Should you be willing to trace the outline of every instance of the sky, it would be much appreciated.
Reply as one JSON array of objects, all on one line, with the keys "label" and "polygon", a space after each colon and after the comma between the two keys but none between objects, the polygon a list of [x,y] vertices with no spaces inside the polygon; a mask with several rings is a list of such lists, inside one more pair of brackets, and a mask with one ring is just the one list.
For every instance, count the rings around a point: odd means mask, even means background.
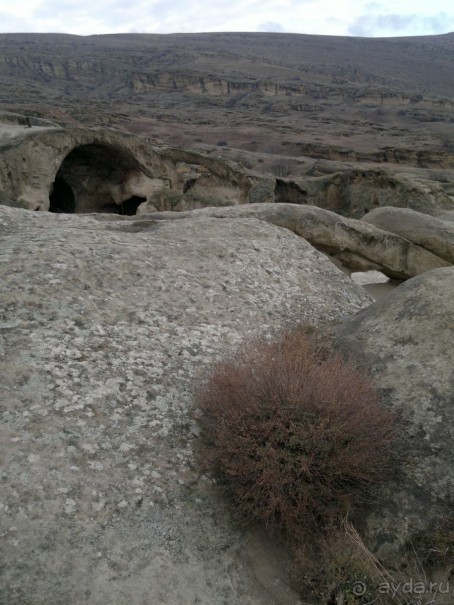
[{"label": "sky", "polygon": [[381,37],[398,36],[431,35],[454,31],[454,0],[380,0],[376,1],[354,0],[209,0],[97,0],[0,0],[0,33],[31,32],[48,32],[84,35],[114,33],[237,32],[278,32],[328,35]]}]

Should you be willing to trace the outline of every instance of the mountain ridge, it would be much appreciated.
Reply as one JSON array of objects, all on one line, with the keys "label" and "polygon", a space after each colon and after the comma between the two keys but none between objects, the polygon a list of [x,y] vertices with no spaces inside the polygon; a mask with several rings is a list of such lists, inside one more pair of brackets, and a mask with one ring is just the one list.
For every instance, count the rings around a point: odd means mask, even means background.
[{"label": "mountain ridge", "polygon": [[[432,36],[397,38],[368,38],[272,33],[238,33],[167,34],[108,34],[83,37],[66,34],[0,34],[0,109],[45,117],[60,113],[61,122],[122,127],[139,134],[161,136],[173,144],[187,145],[197,138],[212,144],[224,139],[234,146],[245,146],[256,140],[260,149],[267,151],[260,138],[265,137],[270,147],[305,141],[354,150],[396,147],[396,138],[404,148],[445,150],[454,134],[454,33]],[[248,131],[239,140],[237,134],[242,128]]]}]

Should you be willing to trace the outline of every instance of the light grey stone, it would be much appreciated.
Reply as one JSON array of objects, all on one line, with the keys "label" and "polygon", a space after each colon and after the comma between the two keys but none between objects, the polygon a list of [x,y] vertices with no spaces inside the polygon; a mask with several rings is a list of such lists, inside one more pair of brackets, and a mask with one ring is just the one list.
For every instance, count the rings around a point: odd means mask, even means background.
[{"label": "light grey stone", "polygon": [[225,220],[201,216],[173,221],[148,221],[146,229],[134,233],[134,218],[53,214],[1,207],[0,282],[4,331],[0,330],[2,376],[0,390],[3,413],[0,442],[2,450],[1,517],[3,576],[0,582],[0,602],[10,605],[116,605],[149,603],[163,605],[297,605],[298,597],[287,584],[287,556],[267,539],[237,525],[209,478],[200,475],[193,459],[194,425],[188,415],[193,382],[211,361],[233,350],[242,340],[256,333],[270,333],[294,319],[315,323],[351,316],[371,303],[370,297],[302,238],[287,230],[250,217]]},{"label": "light grey stone", "polygon": [[422,247],[450,263],[454,263],[454,225],[450,222],[418,212],[408,208],[399,208],[383,207],[372,210],[361,220],[380,229],[394,233]]},{"label": "light grey stone", "polygon": [[239,206],[219,208],[205,208],[186,213],[161,213],[152,215],[154,219],[179,219],[183,217],[211,216],[221,218],[254,217],[288,229],[304,238],[318,249],[330,255],[352,271],[378,270],[393,279],[407,279],[431,269],[450,265],[451,263],[403,237],[357,220],[346,218],[322,208],[283,203],[275,204],[247,204]]},{"label": "light grey stone", "polygon": [[370,503],[362,528],[368,542],[373,551],[395,555],[401,546],[420,532],[430,532],[440,520],[453,514],[454,506],[454,351],[453,343],[454,325],[453,301],[454,297],[454,267],[429,271],[406,282],[385,298],[378,301],[343,324],[337,332],[337,346],[359,358],[370,371],[384,398],[385,403],[398,413],[399,431],[397,445],[402,461],[401,471]]}]

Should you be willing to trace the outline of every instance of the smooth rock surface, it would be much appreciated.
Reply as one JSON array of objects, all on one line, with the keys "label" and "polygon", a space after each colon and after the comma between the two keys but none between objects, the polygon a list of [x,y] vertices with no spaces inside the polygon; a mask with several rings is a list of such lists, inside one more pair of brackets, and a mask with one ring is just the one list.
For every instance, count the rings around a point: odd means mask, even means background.
[{"label": "smooth rock surface", "polygon": [[332,320],[354,314],[371,303],[370,297],[302,238],[266,222],[247,218],[224,220],[201,216],[173,221],[150,222],[140,233],[134,220],[124,217],[62,215],[0,207],[0,279],[2,308],[0,320],[1,403],[3,416],[0,441],[3,456],[0,495],[3,573],[0,582],[1,605],[146,605],[297,605],[298,598],[286,582],[286,553],[234,523],[227,507],[209,479],[199,475],[193,461],[192,446],[197,427],[189,418],[192,380],[212,361],[255,332],[270,332],[295,319],[313,322]]},{"label": "smooth rock surface", "polygon": [[161,213],[152,215],[156,220],[162,217],[166,220],[194,216],[209,216],[225,218],[254,217],[288,229],[304,238],[318,249],[332,256],[352,271],[378,270],[392,279],[407,279],[431,269],[450,265],[449,262],[400,236],[357,220],[343,217],[333,212],[318,207],[284,203],[274,204],[264,203],[262,204],[247,204],[233,207],[205,208],[187,213]]},{"label": "smooth rock surface", "polygon": [[370,370],[387,403],[401,415],[398,446],[403,462],[401,472],[386,489],[377,494],[362,528],[369,544],[383,559],[392,559],[406,541],[411,540],[421,532],[431,532],[439,520],[451,516],[454,509],[454,351],[453,343],[454,325],[454,267],[432,270],[406,282],[385,298],[378,301],[343,324],[337,333],[337,345],[360,360],[363,365]]},{"label": "smooth rock surface", "polygon": [[454,222],[454,210],[447,210],[449,211],[442,212],[436,215],[436,219],[437,218],[440,220]]},{"label": "smooth rock surface", "polygon": [[450,222],[418,212],[408,208],[401,208],[383,207],[372,210],[361,220],[384,230],[397,234],[417,244],[449,262],[454,264],[454,225]]}]

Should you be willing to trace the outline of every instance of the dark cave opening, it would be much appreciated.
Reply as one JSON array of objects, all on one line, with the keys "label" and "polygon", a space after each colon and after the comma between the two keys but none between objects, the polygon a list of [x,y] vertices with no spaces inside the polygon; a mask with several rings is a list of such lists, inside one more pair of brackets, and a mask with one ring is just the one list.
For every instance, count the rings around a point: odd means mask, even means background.
[{"label": "dark cave opening", "polygon": [[274,192],[275,202],[278,203],[283,203],[285,202],[297,204],[307,204],[307,192],[299,187],[297,184],[291,181],[284,181],[276,178],[276,183]]},{"label": "dark cave opening", "polygon": [[120,204],[110,203],[105,204],[101,209],[101,212],[106,213],[111,213],[115,214],[131,216],[136,214],[139,206],[146,201],[147,197],[136,196],[134,195]]},{"label": "dark cave opening", "polygon": [[122,202],[120,206],[121,210],[120,214],[125,215],[131,216],[136,214],[139,206],[146,201],[146,197],[135,196],[135,195]]},{"label": "dark cave opening", "polygon": [[52,191],[49,197],[50,202],[49,211],[57,213],[75,213],[75,198],[72,189],[64,179],[57,175],[53,184]]},{"label": "dark cave opening", "polygon": [[[56,175],[49,198],[50,204],[49,208],[50,212],[71,213],[111,213],[130,216],[135,215],[140,204],[146,201],[146,197],[131,194],[129,183],[134,183],[142,174],[141,168],[137,160],[128,150],[109,144],[89,144],[76,147],[64,158]],[[127,198],[119,204],[116,200]]]}]

